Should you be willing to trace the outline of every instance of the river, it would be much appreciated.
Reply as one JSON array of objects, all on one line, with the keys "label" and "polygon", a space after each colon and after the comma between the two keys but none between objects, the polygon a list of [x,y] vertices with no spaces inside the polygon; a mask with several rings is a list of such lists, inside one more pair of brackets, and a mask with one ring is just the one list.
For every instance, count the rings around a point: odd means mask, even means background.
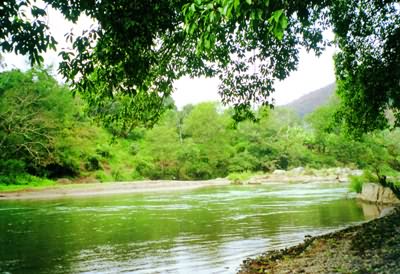
[{"label": "river", "polygon": [[361,207],[349,194],[346,184],[314,184],[275,184],[252,186],[235,186],[211,187],[194,190],[79,198],[69,198],[53,200],[7,201],[0,201],[0,273],[186,273],[236,273],[241,262],[247,257],[254,256],[267,250],[285,247],[302,241],[305,235],[316,235],[366,220]]}]

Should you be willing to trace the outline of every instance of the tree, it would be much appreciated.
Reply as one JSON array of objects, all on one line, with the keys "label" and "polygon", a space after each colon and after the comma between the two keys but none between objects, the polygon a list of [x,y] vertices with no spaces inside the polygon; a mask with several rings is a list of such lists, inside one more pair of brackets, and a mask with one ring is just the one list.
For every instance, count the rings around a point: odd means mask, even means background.
[{"label": "tree", "polygon": [[143,144],[143,148],[140,154],[152,160],[154,166],[151,171],[144,175],[154,179],[177,179],[178,177],[179,169],[178,156],[181,145],[178,132],[176,128],[177,113],[173,111],[166,112],[157,125],[147,131],[145,136],[145,140]]},{"label": "tree", "polygon": [[[389,126],[384,113],[387,108],[393,109],[396,119],[396,127],[400,122],[400,88],[398,82],[400,75],[400,10],[396,0],[340,0],[280,1],[258,0],[174,0],[155,2],[122,0],[117,2],[108,0],[94,2],[89,1],[45,0],[47,4],[60,11],[68,20],[75,21],[83,13],[96,20],[99,24],[77,37],[68,36],[73,42],[73,50],[60,53],[64,61],[60,64],[60,71],[76,90],[84,94],[86,99],[93,104],[100,104],[109,98],[116,101],[127,96],[133,103],[129,106],[136,112],[140,112],[141,107],[135,108],[135,97],[140,96],[146,103],[146,108],[157,114],[164,99],[171,95],[173,81],[184,75],[197,76],[217,76],[221,79],[220,92],[223,102],[235,105],[235,119],[250,115],[251,104],[271,104],[269,98],[276,80],[283,80],[297,68],[300,46],[320,54],[326,45],[335,44],[340,50],[335,59],[337,77],[341,84],[338,92],[342,99],[342,105],[338,115],[350,131],[357,130],[368,131]],[[32,62],[40,62],[40,52],[55,45],[43,20],[46,14],[45,10],[31,5],[26,1],[11,0],[1,4],[2,30],[0,34],[0,45],[3,50],[29,54]],[[332,28],[336,38],[331,42],[324,37],[323,32]],[[22,9],[29,6],[34,20],[29,21],[23,14]],[[122,113],[114,117],[136,117]]]},{"label": "tree", "polygon": [[230,129],[231,122],[229,116],[225,113],[223,111],[217,103],[200,103],[194,107],[188,115],[184,119],[182,128],[184,139],[184,143],[188,144],[190,149],[191,144],[195,144],[198,151],[194,150],[197,159],[191,158],[193,169],[197,169],[196,173],[206,179],[217,177],[226,176],[227,172],[228,160],[233,153],[233,150],[231,144],[232,136],[232,132]]},{"label": "tree", "polygon": [[[9,52],[13,51],[18,54],[28,55],[32,65],[40,63],[44,60],[41,54],[49,48],[51,49],[55,49],[56,42],[49,32],[49,28],[46,24],[46,10],[35,5],[31,5],[29,0],[18,1],[14,0],[8,1],[1,1],[0,8],[0,23],[1,27],[0,32],[0,46],[2,51]],[[26,13],[30,10],[29,14]]]},{"label": "tree", "polygon": [[47,166],[58,162],[56,148],[58,139],[63,137],[63,132],[68,119],[72,119],[74,107],[72,98],[65,87],[59,86],[55,80],[44,71],[38,69],[34,69],[24,73],[16,70],[0,73],[0,161],[17,160],[25,163],[26,168],[34,173],[38,173]]}]

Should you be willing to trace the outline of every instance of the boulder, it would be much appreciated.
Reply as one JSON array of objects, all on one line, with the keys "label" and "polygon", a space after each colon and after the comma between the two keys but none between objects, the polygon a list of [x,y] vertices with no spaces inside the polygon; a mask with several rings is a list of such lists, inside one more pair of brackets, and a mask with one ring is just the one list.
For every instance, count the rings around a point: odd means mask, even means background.
[{"label": "boulder", "polygon": [[349,176],[347,175],[351,174],[352,170],[351,169],[346,167],[342,168],[339,167],[335,169],[334,172],[335,175],[343,177],[344,176]]},{"label": "boulder", "polygon": [[298,168],[294,168],[290,170],[290,173],[293,175],[300,175],[304,173],[305,169],[304,167],[296,167]]},{"label": "boulder", "polygon": [[359,193],[358,197],[362,200],[370,202],[385,204],[395,204],[400,203],[400,201],[396,196],[391,189],[374,183],[364,183],[362,187],[361,195]]},{"label": "boulder", "polygon": [[357,170],[351,170],[350,174],[349,175],[355,176],[359,176],[363,175],[363,170],[355,169]]},{"label": "boulder", "polygon": [[278,169],[272,172],[274,173],[271,174],[276,175],[285,175],[286,173],[286,171],[284,170],[280,170]]}]

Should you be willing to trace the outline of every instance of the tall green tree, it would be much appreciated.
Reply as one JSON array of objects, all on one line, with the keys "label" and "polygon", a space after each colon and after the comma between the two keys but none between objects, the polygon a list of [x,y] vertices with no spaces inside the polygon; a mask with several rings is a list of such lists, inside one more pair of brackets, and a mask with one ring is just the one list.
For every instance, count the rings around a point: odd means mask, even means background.
[{"label": "tall green tree", "polygon": [[56,147],[59,138],[62,138],[66,126],[69,120],[71,120],[75,109],[71,95],[67,89],[61,86],[45,71],[38,69],[33,69],[25,73],[17,70],[0,73],[0,161],[16,160],[24,163],[27,168],[34,172],[38,172],[50,164],[58,162]]},{"label": "tall green tree", "polygon": [[176,125],[177,113],[173,111],[166,112],[157,125],[147,131],[143,145],[143,148],[139,155],[139,158],[145,156],[152,166],[152,170],[146,169],[143,175],[155,179],[179,179],[179,172],[180,164],[178,159],[182,144],[180,140]]},{"label": "tall green tree", "polygon": [[[231,122],[229,117],[217,103],[201,103],[194,107],[184,120],[183,125],[183,130],[184,142],[195,143],[198,149],[197,153],[198,169],[197,173],[202,174],[203,177],[210,178],[214,176],[218,177],[227,175],[228,158],[232,155],[233,151],[231,144],[232,140],[232,131],[230,127]],[[196,166],[195,162],[191,163]]]}]

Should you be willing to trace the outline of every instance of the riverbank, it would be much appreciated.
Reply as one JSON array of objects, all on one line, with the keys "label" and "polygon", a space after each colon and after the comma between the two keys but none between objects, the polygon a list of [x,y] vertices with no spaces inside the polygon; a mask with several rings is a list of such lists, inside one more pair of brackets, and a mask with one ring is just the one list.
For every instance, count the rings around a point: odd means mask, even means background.
[{"label": "riverbank", "polygon": [[392,212],[385,216],[362,224],[354,226],[335,232],[320,236],[306,238],[304,242],[298,245],[285,249],[277,251],[270,251],[254,259],[249,259],[244,262],[241,269],[237,274],[270,273],[278,274],[281,273],[394,273],[399,273],[400,269],[400,223],[400,208],[396,207]]},{"label": "riverbank", "polygon": [[96,196],[103,195],[120,194],[139,193],[161,191],[188,190],[204,187],[229,185],[230,181],[226,179],[213,179],[215,180],[193,181],[156,180],[128,182],[98,183],[82,184],[57,185],[39,189],[28,189],[9,192],[0,192],[0,200],[25,199],[50,199],[68,197]]},{"label": "riverbank", "polygon": [[104,183],[96,182],[88,183],[87,179],[83,178],[72,181],[68,179],[61,179],[54,181],[47,180],[46,184],[37,186],[28,184],[11,186],[10,190],[0,191],[0,200],[9,199],[48,199],[64,197],[89,196],[119,194],[158,191],[169,191],[191,189],[210,186],[219,186],[233,184],[255,185],[275,183],[312,183],[316,182],[321,183],[347,183],[349,176],[361,171],[344,168],[336,168],[317,170],[307,170],[300,167],[287,171],[277,170],[269,174],[260,174],[249,176],[249,179],[241,180],[222,178],[209,180],[189,181],[161,180],[150,180],[123,182],[110,182]]}]

